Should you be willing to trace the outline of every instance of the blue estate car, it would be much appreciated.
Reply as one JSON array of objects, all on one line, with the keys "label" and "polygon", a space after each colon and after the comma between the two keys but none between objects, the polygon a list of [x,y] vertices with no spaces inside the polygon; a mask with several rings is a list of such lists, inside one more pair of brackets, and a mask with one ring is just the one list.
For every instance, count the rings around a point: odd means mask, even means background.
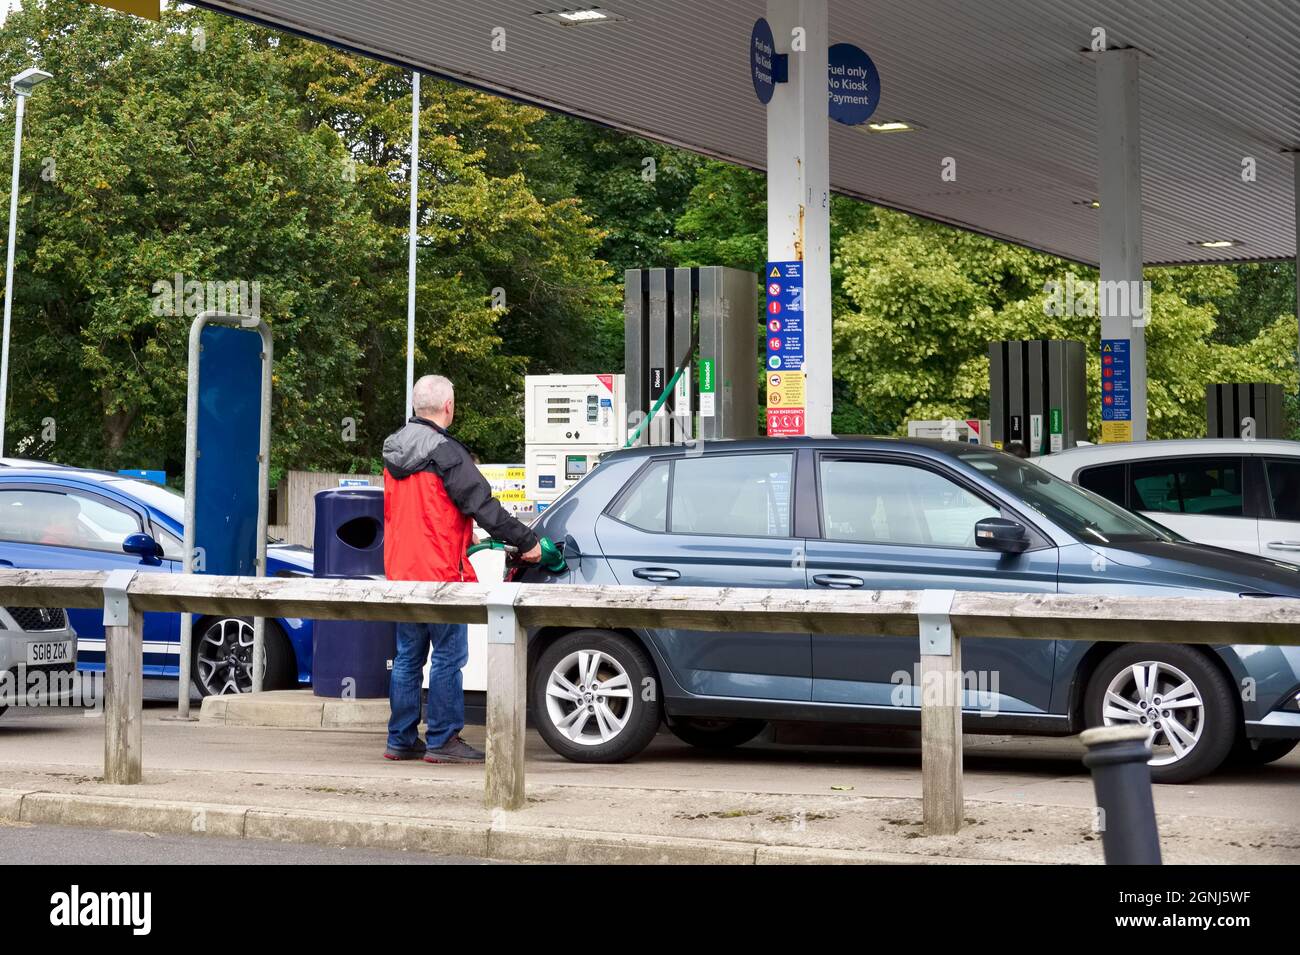
[{"label": "blue estate car", "polygon": [[[184,497],[162,486],[110,473],[8,459],[0,470],[0,567],[94,570],[133,569],[141,572],[178,573],[182,568]],[[192,673],[195,685],[202,695],[248,691],[251,685],[252,624],[250,618],[198,617],[194,620]],[[287,688],[310,682],[312,645],[311,620],[300,619],[267,620],[265,688]],[[144,614],[144,677],[177,679],[179,671],[180,614],[155,612]],[[83,670],[104,669],[102,610],[71,609],[66,612],[78,636],[77,667]],[[269,575],[311,575],[313,557],[308,549],[272,544],[266,549]],[[126,553],[123,542],[135,550]]]},{"label": "blue estate car", "polygon": [[[570,569],[559,576],[535,566],[515,569],[518,580],[593,584],[898,589],[942,588],[1026,592],[1300,597],[1300,566],[1194,543],[1011,455],[978,446],[923,440],[808,438],[711,443],[698,448],[656,447],[614,452],[543,514],[533,527],[564,546]],[[635,756],[664,721],[682,739],[703,746],[737,745],[755,736],[767,720],[817,720],[919,726],[916,637],[825,637],[808,633],[719,633],[665,629],[600,630],[554,627],[530,634],[530,705],[539,730],[553,750],[575,761],[615,761]],[[1102,723],[1135,723],[1153,728],[1153,779],[1180,783],[1211,772],[1229,757],[1258,764],[1284,756],[1300,738],[1300,647],[1163,645],[1016,639],[967,639],[963,644],[965,730],[1065,735]]]}]

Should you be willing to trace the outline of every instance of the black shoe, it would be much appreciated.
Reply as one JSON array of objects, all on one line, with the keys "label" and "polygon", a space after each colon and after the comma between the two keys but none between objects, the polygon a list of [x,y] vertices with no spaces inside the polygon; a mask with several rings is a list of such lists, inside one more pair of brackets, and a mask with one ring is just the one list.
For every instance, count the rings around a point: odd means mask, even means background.
[{"label": "black shoe", "polygon": [[485,758],[484,753],[467,743],[457,735],[448,740],[441,748],[428,748],[423,757],[425,762],[434,763],[483,763]]},{"label": "black shoe", "polygon": [[413,748],[401,748],[388,746],[383,755],[385,759],[394,760],[413,760],[423,758],[426,752],[426,748],[423,744]]}]

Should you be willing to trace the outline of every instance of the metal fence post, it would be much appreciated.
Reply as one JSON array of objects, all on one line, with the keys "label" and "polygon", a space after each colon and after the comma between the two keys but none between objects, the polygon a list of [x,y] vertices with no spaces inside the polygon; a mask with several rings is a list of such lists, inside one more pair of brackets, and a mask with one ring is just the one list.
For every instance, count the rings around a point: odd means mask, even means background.
[{"label": "metal fence post", "polygon": [[521,584],[503,583],[494,587],[487,596],[487,665],[485,803],[488,809],[518,810],[525,805],[525,764],[524,759],[527,665],[527,641],[525,631],[519,624],[514,608]]},{"label": "metal fence post", "polygon": [[105,674],[104,690],[105,748],[104,780],[110,784],[139,784],[142,778],[142,746],[143,614],[129,603],[128,590],[137,572],[119,569],[110,572],[104,582]]},{"label": "metal fence post", "polygon": [[1149,762],[1151,755],[1149,730],[1145,727],[1120,725],[1091,728],[1081,733],[1081,741],[1089,748],[1082,761],[1092,772],[1106,865],[1160,865],[1161,861],[1159,838],[1154,809]]},{"label": "metal fence post", "polygon": [[918,608],[920,643],[920,686],[922,753],[922,797],[925,835],[952,835],[960,829],[963,815],[962,762],[962,678],[959,639],[952,629],[949,613],[956,592],[952,590],[926,590],[921,592]]}]

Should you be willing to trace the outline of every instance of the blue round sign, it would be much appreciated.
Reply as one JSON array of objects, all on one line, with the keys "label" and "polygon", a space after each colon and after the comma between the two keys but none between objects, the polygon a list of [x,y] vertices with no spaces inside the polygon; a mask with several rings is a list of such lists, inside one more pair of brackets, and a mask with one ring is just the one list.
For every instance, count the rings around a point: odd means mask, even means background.
[{"label": "blue round sign", "polygon": [[851,43],[837,43],[828,48],[828,97],[830,118],[846,125],[857,125],[865,122],[877,108],[881,92],[880,77],[876,67],[866,52]]},{"label": "blue round sign", "polygon": [[768,22],[763,18],[759,18],[754,24],[751,34],[750,54],[752,83],[758,99],[765,104],[770,102],[774,94],[775,82],[773,73],[775,56],[774,38]]}]

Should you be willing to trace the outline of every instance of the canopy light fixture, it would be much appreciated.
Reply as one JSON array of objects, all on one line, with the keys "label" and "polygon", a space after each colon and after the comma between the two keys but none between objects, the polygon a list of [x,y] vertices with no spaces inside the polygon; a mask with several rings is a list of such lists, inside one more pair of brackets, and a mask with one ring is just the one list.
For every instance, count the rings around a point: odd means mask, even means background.
[{"label": "canopy light fixture", "polygon": [[20,72],[11,78],[11,89],[17,94],[23,96],[29,95],[33,88],[43,82],[52,78],[52,73],[33,67]]},{"label": "canopy light fixture", "polygon": [[918,124],[913,122],[898,120],[888,121],[869,123],[866,124],[867,130],[873,133],[891,133],[908,132],[923,128]]},{"label": "canopy light fixture", "polygon": [[1208,249],[1218,249],[1235,247],[1240,244],[1237,240],[1220,239],[1218,240],[1197,241],[1199,242],[1192,243]]},{"label": "canopy light fixture", "polygon": [[601,7],[585,8],[545,12],[538,12],[535,16],[563,26],[586,25],[623,21],[627,18]]}]

